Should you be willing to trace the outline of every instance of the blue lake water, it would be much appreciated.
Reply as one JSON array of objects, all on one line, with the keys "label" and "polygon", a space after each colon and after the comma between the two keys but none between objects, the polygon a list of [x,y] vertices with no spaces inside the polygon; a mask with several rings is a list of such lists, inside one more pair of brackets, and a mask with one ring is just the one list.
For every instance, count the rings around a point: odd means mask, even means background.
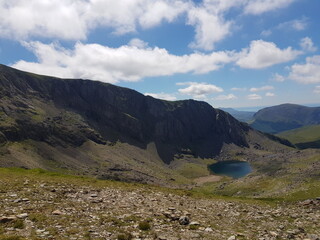
[{"label": "blue lake water", "polygon": [[218,175],[223,175],[231,177],[235,179],[243,177],[252,172],[252,169],[249,163],[248,162],[238,161],[221,161],[223,162],[218,162],[209,166],[209,169],[214,173]]}]

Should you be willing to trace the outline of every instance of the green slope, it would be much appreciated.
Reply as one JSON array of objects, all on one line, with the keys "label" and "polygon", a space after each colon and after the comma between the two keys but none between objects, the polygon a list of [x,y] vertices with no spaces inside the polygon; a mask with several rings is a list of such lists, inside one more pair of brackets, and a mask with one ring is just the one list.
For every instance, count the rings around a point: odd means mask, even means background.
[{"label": "green slope", "polygon": [[310,126],[306,126],[296,129],[283,132],[278,134],[278,136],[282,137],[287,139],[298,146],[298,147],[305,148],[311,147],[315,148],[320,148],[320,125],[312,125]]}]

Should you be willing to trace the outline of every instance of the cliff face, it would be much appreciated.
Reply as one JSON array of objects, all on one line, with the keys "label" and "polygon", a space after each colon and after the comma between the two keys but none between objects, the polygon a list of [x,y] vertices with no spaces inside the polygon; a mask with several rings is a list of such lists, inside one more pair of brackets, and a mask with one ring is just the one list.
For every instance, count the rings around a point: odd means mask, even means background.
[{"label": "cliff face", "polygon": [[164,162],[170,162],[175,154],[186,150],[199,157],[212,157],[220,152],[223,143],[233,143],[239,146],[248,146],[245,136],[248,127],[235,120],[232,116],[220,110],[212,108],[208,103],[191,100],[171,102],[155,99],[141,94],[132,90],[94,81],[70,79],[61,79],[36,75],[19,71],[2,65],[0,69],[0,112],[1,121],[0,128],[0,138],[2,142],[6,139],[10,141],[16,141],[30,138],[39,141],[44,141],[52,145],[57,144],[71,144],[75,146],[79,146],[89,139],[101,144],[118,141],[127,142],[145,148],[148,143],[152,142],[156,144],[158,153]]}]

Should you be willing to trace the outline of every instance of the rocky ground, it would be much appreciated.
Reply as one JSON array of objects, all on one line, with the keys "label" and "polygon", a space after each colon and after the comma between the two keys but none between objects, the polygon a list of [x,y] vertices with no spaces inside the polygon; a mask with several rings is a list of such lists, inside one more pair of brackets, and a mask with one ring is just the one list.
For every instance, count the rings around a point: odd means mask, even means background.
[{"label": "rocky ground", "polygon": [[9,172],[0,176],[0,239],[144,239],[157,239],[161,240],[186,239],[257,239],[261,240],[282,239],[320,239],[320,199],[308,200],[290,203],[279,203],[254,200],[239,200],[201,196],[194,196],[193,192],[162,189],[145,185],[137,185],[91,180],[74,179],[69,177],[49,177],[21,175],[13,175]]}]

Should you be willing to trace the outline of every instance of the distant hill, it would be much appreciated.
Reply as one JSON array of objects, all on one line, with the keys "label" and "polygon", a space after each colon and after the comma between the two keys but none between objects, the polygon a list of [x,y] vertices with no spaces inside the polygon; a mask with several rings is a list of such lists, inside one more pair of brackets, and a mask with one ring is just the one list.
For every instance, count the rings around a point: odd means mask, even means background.
[{"label": "distant hill", "polygon": [[320,107],[309,107],[293,104],[283,104],[278,106],[268,107],[260,110],[254,115],[254,119],[250,126],[258,130],[269,133],[277,133],[294,129],[309,125],[315,125],[320,124]]},{"label": "distant hill", "polygon": [[242,122],[248,122],[252,120],[255,113],[256,112],[248,111],[242,111],[236,110],[232,108],[222,108],[220,109],[226,112],[227,112],[233,116],[233,117]]},{"label": "distant hill", "polygon": [[292,130],[287,131],[277,134],[277,136],[287,139],[298,147],[303,149],[306,148],[320,148],[320,125],[309,125],[311,126],[306,126]]}]

